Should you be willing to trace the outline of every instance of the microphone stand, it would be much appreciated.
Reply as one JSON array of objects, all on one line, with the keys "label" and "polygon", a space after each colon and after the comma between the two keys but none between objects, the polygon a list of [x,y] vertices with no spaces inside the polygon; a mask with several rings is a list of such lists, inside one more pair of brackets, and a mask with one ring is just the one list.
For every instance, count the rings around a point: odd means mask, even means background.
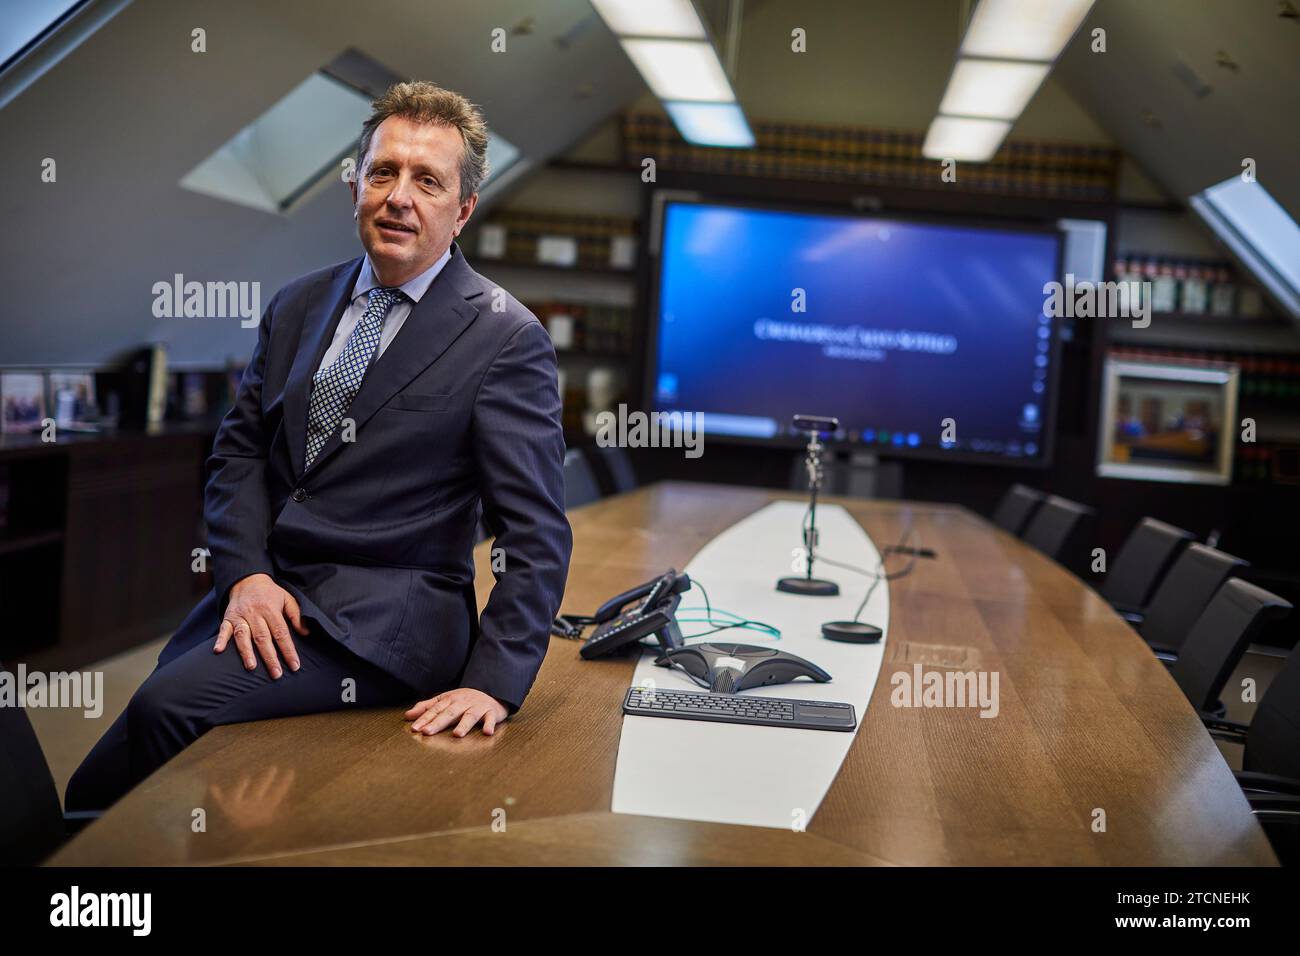
[{"label": "microphone stand", "polygon": [[822,462],[822,447],[817,430],[813,430],[809,434],[806,457],[810,493],[809,524],[802,532],[806,555],[806,571],[803,577],[790,576],[779,579],[776,585],[777,590],[788,593],[812,596],[834,596],[839,594],[839,585],[832,581],[813,577],[814,553],[818,538],[815,522],[817,497],[823,475]]}]

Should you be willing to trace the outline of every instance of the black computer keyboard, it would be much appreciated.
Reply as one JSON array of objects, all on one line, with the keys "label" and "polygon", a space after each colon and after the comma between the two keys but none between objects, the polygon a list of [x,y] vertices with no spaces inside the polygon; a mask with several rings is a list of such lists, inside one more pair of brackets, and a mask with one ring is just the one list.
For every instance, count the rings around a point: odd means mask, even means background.
[{"label": "black computer keyboard", "polygon": [[671,690],[633,686],[627,692],[623,708],[625,714],[639,716],[653,716],[816,730],[851,731],[856,727],[854,708],[846,703]]}]

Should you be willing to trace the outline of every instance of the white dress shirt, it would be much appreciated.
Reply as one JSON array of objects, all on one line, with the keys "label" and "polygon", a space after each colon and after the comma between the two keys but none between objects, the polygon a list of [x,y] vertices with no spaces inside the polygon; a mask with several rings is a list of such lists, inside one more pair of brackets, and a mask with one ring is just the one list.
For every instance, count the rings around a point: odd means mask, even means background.
[{"label": "white dress shirt", "polygon": [[[323,370],[335,362],[364,313],[368,303],[368,291],[381,286],[373,271],[369,257],[366,256],[352,293],[351,301],[340,320],[330,344],[317,370]],[[413,307],[421,298],[451,257],[451,246],[432,266],[399,287],[405,295],[391,306],[383,325],[376,358],[383,353],[405,322]]]}]

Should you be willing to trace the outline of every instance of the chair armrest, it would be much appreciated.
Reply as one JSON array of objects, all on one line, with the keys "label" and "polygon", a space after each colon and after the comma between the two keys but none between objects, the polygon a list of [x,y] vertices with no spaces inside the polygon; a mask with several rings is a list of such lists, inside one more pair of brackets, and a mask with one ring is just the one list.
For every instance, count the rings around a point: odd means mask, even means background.
[{"label": "chair armrest", "polygon": [[1250,794],[1248,800],[1252,813],[1263,821],[1289,824],[1293,826],[1300,825],[1300,797],[1274,794]]},{"label": "chair armrest", "polygon": [[1207,730],[1213,737],[1233,743],[1244,744],[1249,728],[1247,724],[1229,720],[1203,711],[1198,714]]},{"label": "chair armrest", "polygon": [[77,835],[80,831],[103,815],[103,811],[64,811],[63,816],[65,832],[69,837]]},{"label": "chair armrest", "polygon": [[1136,627],[1140,627],[1144,620],[1145,614],[1145,609],[1132,607],[1123,605],[1112,605],[1117,614],[1127,622]]},{"label": "chair armrest", "polygon": [[1171,648],[1158,645],[1149,645],[1154,655],[1166,665],[1170,665],[1178,660],[1179,652]]},{"label": "chair armrest", "polygon": [[1300,779],[1247,771],[1238,771],[1233,775],[1251,800],[1257,795],[1284,795],[1300,799]]}]

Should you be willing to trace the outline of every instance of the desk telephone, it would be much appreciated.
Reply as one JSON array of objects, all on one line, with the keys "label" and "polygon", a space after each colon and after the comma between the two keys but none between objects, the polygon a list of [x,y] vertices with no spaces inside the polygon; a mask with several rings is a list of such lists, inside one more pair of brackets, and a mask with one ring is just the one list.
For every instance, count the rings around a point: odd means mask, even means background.
[{"label": "desk telephone", "polygon": [[670,568],[665,574],[608,600],[592,616],[561,615],[552,630],[571,639],[580,635],[582,627],[589,624],[598,625],[580,649],[580,656],[585,659],[603,656],[636,644],[645,636],[656,635],[663,652],[682,647],[684,642],[675,615],[682,593],[691,588],[691,578]]}]

